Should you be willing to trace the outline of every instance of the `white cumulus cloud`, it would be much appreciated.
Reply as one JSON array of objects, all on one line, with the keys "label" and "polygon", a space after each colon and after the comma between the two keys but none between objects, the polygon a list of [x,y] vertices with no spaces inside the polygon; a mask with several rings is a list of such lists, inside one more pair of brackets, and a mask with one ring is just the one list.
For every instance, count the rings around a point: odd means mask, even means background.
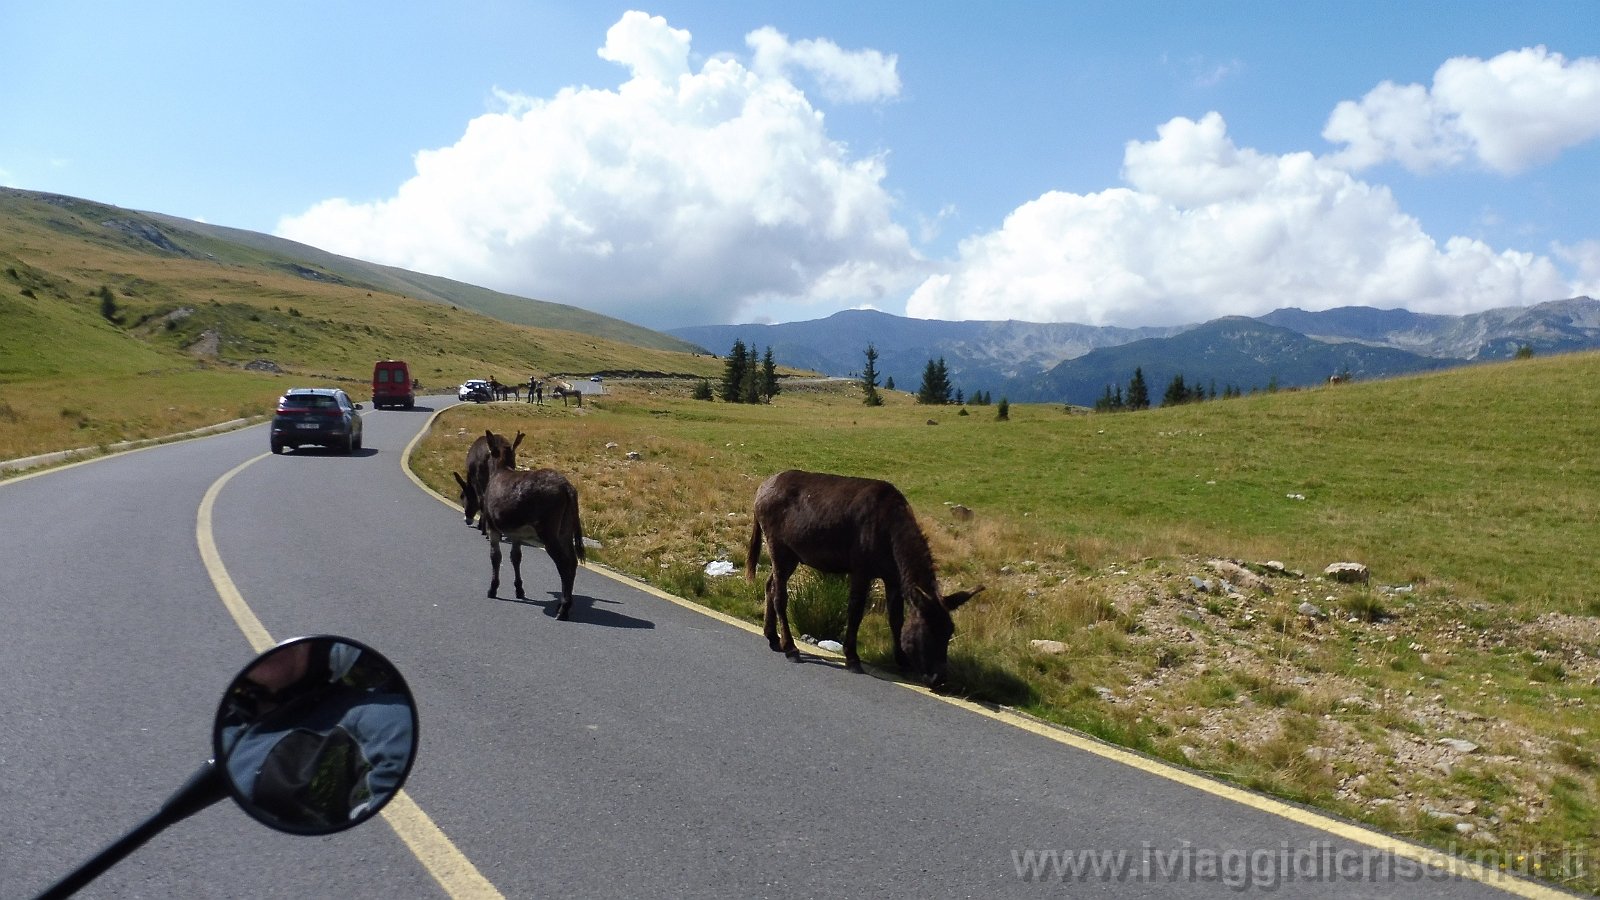
[{"label": "white cumulus cloud", "polygon": [[812,74],[830,99],[848,101],[869,101],[897,96],[902,86],[897,73],[897,56],[885,56],[877,50],[846,51],[827,38],[794,42],[768,25],[748,34],[745,41],[754,53],[752,68],[770,77],[786,77],[790,67],[798,67]]},{"label": "white cumulus cloud", "polygon": [[1387,188],[1362,182],[1341,167],[1305,151],[1277,156],[1234,145],[1218,112],[1195,121],[1177,117],[1159,128],[1157,141],[1127,144],[1123,176],[1131,186],[1082,195],[1054,190],[1016,209],[998,230],[963,240],[958,259],[920,285],[907,303],[909,316],[949,319],[1014,319],[1129,325],[1194,323],[1229,314],[1258,315],[1286,305],[1315,310],[1357,304],[1453,314],[1566,297],[1570,287],[1547,257],[1512,251],[1497,252],[1481,241],[1455,236],[1440,246],[1397,203]]},{"label": "white cumulus cloud", "polygon": [[1335,106],[1322,137],[1347,146],[1329,157],[1330,162],[1356,171],[1391,159],[1418,173],[1472,161],[1503,174],[1514,174],[1556,158],[1563,150],[1600,137],[1600,58],[1584,57],[1571,61],[1540,46],[1503,53],[1487,61],[1471,57],[1451,58],[1436,70],[1431,90],[1419,84],[1398,85],[1385,80],[1359,101],[1344,101]]},{"label": "white cumulus cloud", "polygon": [[766,303],[860,303],[907,290],[927,272],[903,228],[892,220],[894,202],[881,184],[886,172],[883,157],[852,158],[844,145],[828,136],[822,115],[785,73],[795,65],[815,74],[824,90],[852,100],[892,97],[899,89],[894,59],[870,50],[847,52],[826,40],[791,42],[770,28],[751,33],[756,58],[748,67],[731,58],[712,58],[696,73],[689,67],[690,33],[641,12],[629,11],[608,32],[600,56],[628,68],[633,76],[617,89],[567,88],[548,98],[507,95],[507,110],[474,118],[454,145],[416,154],[416,173],[390,198],[367,204],[332,198],[279,222],[277,234],[330,251],[604,312],[656,327],[729,321]]}]

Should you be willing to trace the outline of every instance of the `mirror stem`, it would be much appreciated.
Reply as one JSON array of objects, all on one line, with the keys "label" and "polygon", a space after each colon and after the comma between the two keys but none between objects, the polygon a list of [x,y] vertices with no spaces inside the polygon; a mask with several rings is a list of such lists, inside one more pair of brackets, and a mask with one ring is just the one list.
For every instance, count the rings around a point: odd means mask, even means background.
[{"label": "mirror stem", "polygon": [[38,895],[37,900],[57,900],[71,895],[169,826],[229,796],[227,780],[221,768],[212,760],[207,760],[191,778],[165,802],[157,813],[116,841],[50,888]]}]

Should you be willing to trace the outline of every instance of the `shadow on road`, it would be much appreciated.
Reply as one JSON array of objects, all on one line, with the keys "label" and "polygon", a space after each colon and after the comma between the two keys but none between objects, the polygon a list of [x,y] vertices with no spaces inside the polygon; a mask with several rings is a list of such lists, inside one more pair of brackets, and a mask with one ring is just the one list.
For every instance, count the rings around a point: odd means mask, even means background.
[{"label": "shadow on road", "polygon": [[[635,629],[652,629],[656,626],[651,621],[596,607],[596,603],[616,604],[618,601],[591,598],[580,594],[574,594],[572,607],[569,613],[569,621],[614,628]],[[521,599],[502,597],[492,598],[507,602],[523,604],[541,608],[547,617],[554,619],[560,602],[559,591],[548,592],[549,600],[543,600],[531,598]]]},{"label": "shadow on road", "polygon": [[[341,457],[347,455],[341,451],[331,448],[326,448],[318,446],[306,446],[291,450],[286,450],[285,456]],[[363,447],[352,451],[348,455],[352,457],[370,457],[378,455],[380,451],[376,449]]]}]

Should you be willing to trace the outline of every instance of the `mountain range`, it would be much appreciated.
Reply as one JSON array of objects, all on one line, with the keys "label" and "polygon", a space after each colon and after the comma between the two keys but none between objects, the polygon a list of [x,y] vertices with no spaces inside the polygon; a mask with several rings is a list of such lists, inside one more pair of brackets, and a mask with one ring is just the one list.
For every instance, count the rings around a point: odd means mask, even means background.
[{"label": "mountain range", "polygon": [[1061,402],[1091,406],[1110,384],[1124,386],[1139,367],[1156,398],[1174,375],[1182,374],[1189,385],[1264,389],[1274,382],[1283,387],[1317,384],[1346,371],[1354,378],[1377,378],[1512,357],[1524,344],[1540,355],[1600,347],[1600,301],[1581,297],[1524,307],[1511,307],[1456,317],[1354,306],[1314,312],[1287,307],[1258,318],[1230,317],[1199,324],[1146,329],[1004,321],[941,321],[910,319],[872,310],[849,310],[818,320],[771,325],[702,326],[669,330],[670,334],[725,354],[736,339],[760,352],[770,345],[779,364],[846,376],[860,371],[869,342],[879,354],[878,370],[904,390],[916,390],[929,359],[944,358],[952,384],[969,394],[984,391],[1019,402]]}]

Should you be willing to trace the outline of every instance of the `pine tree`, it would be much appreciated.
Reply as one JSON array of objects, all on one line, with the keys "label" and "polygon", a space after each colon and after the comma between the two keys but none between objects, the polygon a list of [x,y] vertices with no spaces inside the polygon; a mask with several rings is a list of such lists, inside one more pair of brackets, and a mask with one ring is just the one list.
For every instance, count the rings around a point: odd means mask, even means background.
[{"label": "pine tree", "polygon": [[893,377],[889,376],[886,380],[885,384],[885,388],[891,391],[895,389],[895,385]]},{"label": "pine tree", "polygon": [[766,401],[770,402],[771,398],[782,391],[775,372],[776,367],[772,348],[768,346],[763,357],[761,365],[761,392]]},{"label": "pine tree", "polygon": [[1009,403],[1006,397],[1002,396],[997,409],[997,420],[1005,421],[1009,421]]},{"label": "pine tree", "polygon": [[113,296],[108,287],[102,285],[97,293],[100,299],[100,315],[109,321],[115,321],[117,317],[117,307]]},{"label": "pine tree", "polygon": [[878,374],[875,363],[879,356],[873,344],[869,343],[865,352],[866,364],[859,378],[863,393],[863,405],[874,407],[883,405],[883,401],[877,389]]},{"label": "pine tree", "polygon": [[965,401],[963,397],[963,393],[962,389],[958,388],[955,391],[954,402],[958,405],[965,405]]},{"label": "pine tree", "polygon": [[746,369],[739,393],[739,402],[749,404],[758,404],[762,402],[762,390],[763,382],[761,369],[752,360]]},{"label": "pine tree", "polygon": [[1136,411],[1149,408],[1150,404],[1148,389],[1142,371],[1142,367],[1137,367],[1134,375],[1130,382],[1126,399],[1126,407],[1130,410]]},{"label": "pine tree", "polygon": [[1111,412],[1113,409],[1113,395],[1111,385],[1106,385],[1103,396],[1096,401],[1093,409],[1097,412]]},{"label": "pine tree", "polygon": [[1165,391],[1162,404],[1163,407],[1180,405],[1189,402],[1190,395],[1181,372],[1169,384]]},{"label": "pine tree", "polygon": [[692,399],[699,400],[710,401],[714,399],[714,393],[707,379],[701,379],[694,387],[692,393]]},{"label": "pine tree", "polygon": [[951,397],[951,388],[944,358],[940,357],[936,362],[930,358],[925,369],[921,386],[917,395],[917,403],[939,405],[949,404]]},{"label": "pine tree", "polygon": [[746,348],[742,341],[736,339],[733,345],[725,365],[725,370],[719,395],[724,402],[736,403],[741,401],[742,389],[749,361]]}]

